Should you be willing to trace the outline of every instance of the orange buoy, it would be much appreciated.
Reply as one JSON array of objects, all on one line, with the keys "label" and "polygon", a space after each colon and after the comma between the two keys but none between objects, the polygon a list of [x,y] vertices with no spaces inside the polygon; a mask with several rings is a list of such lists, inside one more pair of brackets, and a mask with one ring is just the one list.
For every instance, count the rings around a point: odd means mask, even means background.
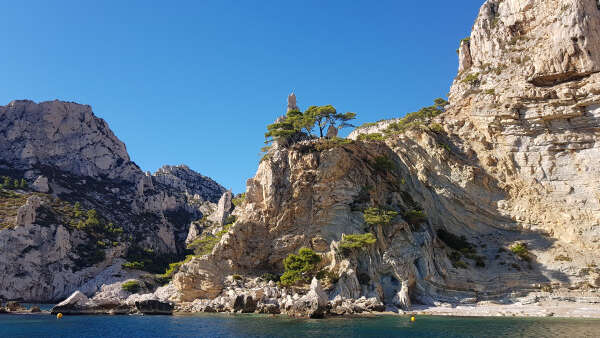
[{"label": "orange buoy", "polygon": [[60,319],[64,316],[63,315],[62,313],[58,313],[56,317],[58,318],[56,319]]},{"label": "orange buoy", "polygon": [[411,316],[410,320],[411,322],[415,322],[415,320],[416,320],[414,316]]}]

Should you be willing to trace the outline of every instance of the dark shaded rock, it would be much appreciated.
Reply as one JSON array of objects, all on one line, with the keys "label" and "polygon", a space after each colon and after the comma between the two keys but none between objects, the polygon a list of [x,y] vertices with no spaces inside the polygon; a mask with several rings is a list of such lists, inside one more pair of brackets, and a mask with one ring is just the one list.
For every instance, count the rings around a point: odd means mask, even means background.
[{"label": "dark shaded rock", "polygon": [[29,312],[33,313],[37,313],[41,312],[41,310],[39,306],[32,306],[29,310]]},{"label": "dark shaded rock", "polygon": [[265,314],[280,314],[281,311],[280,310],[279,306],[275,304],[262,304],[258,307],[257,311],[258,313]]},{"label": "dark shaded rock", "polygon": [[25,311],[27,309],[18,302],[14,301],[10,301],[6,303],[6,309],[11,312],[21,311]]},{"label": "dark shaded rock", "polygon": [[255,312],[256,308],[257,305],[252,296],[243,294],[241,294],[236,296],[236,297],[233,301],[232,307],[235,312],[250,313]]},{"label": "dark shaded rock", "polygon": [[156,300],[144,300],[142,301],[135,302],[135,306],[137,310],[144,314],[157,315],[171,315],[173,312],[173,305],[167,302]]}]

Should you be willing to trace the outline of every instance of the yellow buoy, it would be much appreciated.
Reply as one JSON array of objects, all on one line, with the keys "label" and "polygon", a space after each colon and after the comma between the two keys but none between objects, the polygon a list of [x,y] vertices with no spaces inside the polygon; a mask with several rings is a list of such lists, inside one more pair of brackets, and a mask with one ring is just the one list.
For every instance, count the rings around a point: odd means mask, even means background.
[{"label": "yellow buoy", "polygon": [[57,319],[61,319],[63,316],[63,314],[62,313],[58,313],[57,315]]},{"label": "yellow buoy", "polygon": [[415,322],[415,317],[413,316],[411,316],[410,320],[411,322]]}]

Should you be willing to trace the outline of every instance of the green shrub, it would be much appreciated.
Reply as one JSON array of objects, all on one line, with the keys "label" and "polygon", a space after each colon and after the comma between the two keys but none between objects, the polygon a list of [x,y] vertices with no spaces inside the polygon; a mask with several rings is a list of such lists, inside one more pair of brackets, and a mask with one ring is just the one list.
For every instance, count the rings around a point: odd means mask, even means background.
[{"label": "green shrub", "polygon": [[479,77],[479,73],[471,73],[466,76],[465,76],[461,82],[464,83],[468,84],[472,86],[477,86],[481,83]]},{"label": "green shrub", "polygon": [[569,257],[561,254],[559,255],[558,255],[553,259],[556,261],[566,261],[570,262],[573,260]]},{"label": "green shrub", "polygon": [[466,240],[466,236],[457,236],[449,232],[444,229],[438,229],[437,232],[438,238],[444,242],[447,246],[453,249],[458,251],[475,252],[474,246]]},{"label": "green shrub", "polygon": [[442,125],[438,123],[433,123],[429,125],[429,129],[435,133],[440,134],[444,133],[444,129]]},{"label": "green shrub", "polygon": [[452,251],[448,254],[448,258],[449,258],[451,262],[455,262],[459,261],[462,257],[462,255],[457,251]]},{"label": "green shrub", "polygon": [[529,252],[526,244],[524,243],[519,242],[514,244],[509,248],[511,252],[519,257],[524,260],[529,260]]},{"label": "green shrub", "polygon": [[280,276],[275,274],[269,273],[263,273],[260,278],[264,281],[267,282],[269,281],[278,282],[280,281]]},{"label": "green shrub", "polygon": [[468,266],[465,262],[461,261],[456,261],[458,262],[453,262],[453,267],[456,268],[467,269],[468,267]]},{"label": "green shrub", "polygon": [[128,269],[130,269],[143,270],[145,266],[144,262],[139,261],[136,261],[132,262],[127,262],[122,264],[122,267]]},{"label": "green shrub", "polygon": [[340,249],[346,256],[355,249],[361,250],[366,248],[371,245],[373,245],[376,241],[375,236],[371,233],[366,233],[362,234],[343,234],[342,239],[339,244]]},{"label": "green shrub", "polygon": [[244,193],[240,194],[240,196],[232,199],[232,203],[237,207],[241,205],[245,202],[246,195],[245,191]]},{"label": "green shrub", "polygon": [[387,157],[385,156],[377,156],[372,163],[372,164],[376,171],[382,172],[383,173],[394,170],[395,166],[394,162]]},{"label": "green shrub", "polygon": [[20,181],[19,186],[20,189],[26,189],[27,187],[27,182],[23,177]]},{"label": "green shrub", "polygon": [[195,255],[187,255],[185,259],[185,260],[177,262],[171,263],[169,265],[165,272],[161,275],[159,276],[166,280],[171,278],[179,269],[182,265],[190,261],[194,256]]},{"label": "green shrub", "polygon": [[357,139],[360,141],[384,141],[384,135],[380,133],[372,133],[368,134],[362,134],[358,135]]},{"label": "green shrub", "polygon": [[422,125],[426,122],[444,112],[448,102],[441,98],[434,99],[434,105],[422,108],[418,111],[407,114],[404,118],[390,124],[388,126],[383,132],[387,135],[394,135],[404,133],[405,131]]},{"label": "green shrub", "polygon": [[[195,254],[201,256],[206,255],[211,253],[213,249],[223,236],[228,232],[235,221],[235,216],[231,216],[226,219],[226,224],[221,231],[218,232],[214,235],[208,233],[196,239],[191,243],[187,247],[187,249],[193,250]],[[227,223],[229,221],[232,223]]]},{"label": "green shrub", "polygon": [[424,212],[420,210],[416,210],[412,209],[404,213],[404,217],[407,222],[408,223],[412,225],[417,225],[422,223],[426,221],[426,216]]},{"label": "green shrub", "polygon": [[206,255],[211,253],[214,247],[221,239],[210,234],[206,235],[196,239],[187,246],[188,249],[194,250],[194,253],[201,256]]},{"label": "green shrub", "polygon": [[127,260],[127,263],[123,263],[122,267],[141,270],[156,274],[160,274],[164,273],[172,262],[176,262],[181,260],[183,255],[171,254],[157,253],[150,249],[145,249],[138,246],[133,246],[128,249],[124,258]]},{"label": "green shrub", "polygon": [[237,274],[233,274],[232,277],[233,280],[241,280],[244,278],[241,275]]},{"label": "green shrub", "polygon": [[128,281],[122,284],[122,289],[128,292],[133,293],[137,293],[140,289],[140,283],[136,280],[131,280],[133,281]]},{"label": "green shrub", "polygon": [[316,264],[321,261],[321,257],[311,249],[307,248],[300,248],[298,255],[294,254],[289,255],[283,260],[285,271],[280,279],[282,285],[289,286],[302,282],[310,282],[310,280],[316,273]]},{"label": "green shrub", "polygon": [[326,139],[320,139],[315,145],[315,149],[318,151],[323,151],[350,144],[352,144],[354,141],[350,139],[335,137],[336,138]]},{"label": "green shrub", "polygon": [[363,216],[364,220],[369,226],[380,225],[385,226],[389,225],[398,214],[398,212],[391,210],[384,209],[376,207],[371,207],[364,210]]},{"label": "green shrub", "polygon": [[491,95],[495,95],[495,90],[493,89],[488,89],[483,92],[486,94]]}]

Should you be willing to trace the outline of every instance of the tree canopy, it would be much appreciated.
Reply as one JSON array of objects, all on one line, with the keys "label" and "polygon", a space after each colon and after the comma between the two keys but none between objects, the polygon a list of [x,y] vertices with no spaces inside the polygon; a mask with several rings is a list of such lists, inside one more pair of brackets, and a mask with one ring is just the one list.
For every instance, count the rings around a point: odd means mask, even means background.
[{"label": "tree canopy", "polygon": [[304,112],[297,110],[290,110],[285,116],[274,123],[267,126],[267,131],[265,134],[267,144],[279,139],[286,139],[301,132],[310,137],[316,137],[313,133],[315,129],[318,130],[319,137],[322,138],[328,127],[332,126],[338,129],[353,126],[348,122],[356,118],[356,114],[351,112],[343,113],[338,113],[332,105],[327,105],[323,106],[311,106]]}]

